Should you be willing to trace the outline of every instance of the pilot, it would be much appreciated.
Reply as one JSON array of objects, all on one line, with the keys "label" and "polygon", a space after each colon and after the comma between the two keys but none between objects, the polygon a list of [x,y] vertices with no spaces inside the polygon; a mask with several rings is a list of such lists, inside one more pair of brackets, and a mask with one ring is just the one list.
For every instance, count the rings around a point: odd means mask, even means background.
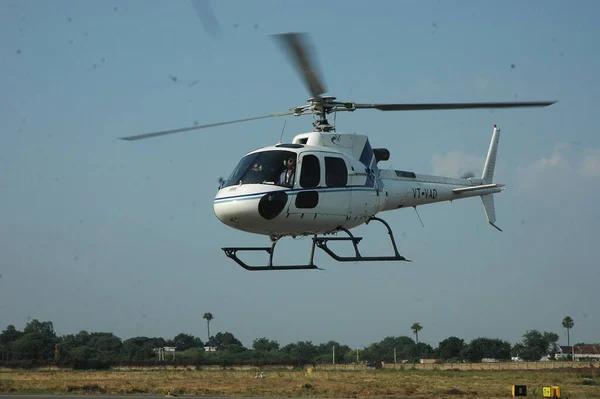
[{"label": "pilot", "polygon": [[256,163],[252,166],[252,170],[255,172],[259,172],[263,170],[263,166],[257,163]]},{"label": "pilot", "polygon": [[289,157],[284,161],[285,165],[285,169],[281,173],[279,179],[278,184],[292,188],[293,184],[295,175],[296,161],[295,157]]}]

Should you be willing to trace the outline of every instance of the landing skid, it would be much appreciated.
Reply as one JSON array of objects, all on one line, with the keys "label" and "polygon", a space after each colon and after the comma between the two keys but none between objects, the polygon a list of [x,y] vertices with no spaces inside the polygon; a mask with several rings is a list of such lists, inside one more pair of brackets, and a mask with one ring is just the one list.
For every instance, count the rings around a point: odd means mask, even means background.
[{"label": "landing skid", "polygon": [[[279,239],[275,239],[270,247],[226,247],[222,248],[226,256],[232,259],[243,268],[249,271],[290,270],[308,270],[312,269],[323,270],[314,264],[314,253],[316,247],[320,248],[336,261],[341,262],[363,262],[368,261],[372,262],[379,261],[403,261],[412,262],[399,254],[395,240],[391,229],[387,222],[377,217],[371,217],[367,223],[373,220],[381,222],[387,228],[394,251],[394,255],[388,256],[362,256],[358,248],[358,245],[363,237],[356,237],[347,229],[340,227],[339,230],[348,234],[348,237],[322,237],[314,236],[311,248],[309,263],[304,265],[289,265],[277,266],[273,265],[273,258],[275,247]],[[240,259],[237,255],[237,251],[266,251],[269,255],[269,262],[267,266],[257,266],[249,265]],[[355,256],[339,256],[326,245],[330,241],[351,241],[355,252]]]},{"label": "landing skid", "polygon": [[[279,240],[277,239],[272,243],[271,247],[228,247],[222,248],[226,256],[232,259],[243,268],[249,271],[288,270],[306,270],[315,269],[322,270],[314,264],[314,259],[315,245],[314,240],[311,250],[309,264],[305,265],[295,265],[273,266],[273,258],[275,246]],[[269,255],[269,262],[267,266],[253,266],[249,265],[240,259],[237,255],[237,251],[266,251]]]},{"label": "landing skid", "polygon": [[[362,237],[356,237],[348,230],[344,228],[340,228],[340,231],[343,231],[348,234],[348,237],[314,237],[313,239],[317,246],[328,254],[335,260],[340,262],[381,261],[403,261],[412,262],[399,254],[393,233],[388,223],[382,219],[375,217],[370,217],[369,222],[373,220],[381,222],[387,229],[394,251],[394,255],[390,256],[362,256],[359,250],[358,245],[362,239]],[[327,241],[351,241],[355,252],[355,256],[340,256],[333,252],[327,245]]]}]

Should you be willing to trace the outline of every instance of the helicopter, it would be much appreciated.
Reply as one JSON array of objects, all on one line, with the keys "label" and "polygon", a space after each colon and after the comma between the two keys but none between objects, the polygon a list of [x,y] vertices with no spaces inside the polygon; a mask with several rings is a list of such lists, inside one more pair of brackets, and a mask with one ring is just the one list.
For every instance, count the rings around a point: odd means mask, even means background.
[{"label": "helicopter", "polygon": [[[338,133],[335,128],[336,113],[368,109],[383,111],[404,111],[534,107],[547,107],[557,101],[394,104],[358,103],[351,101],[336,101],[336,97],[328,96],[306,33],[291,32],[272,35],[289,57],[311,96],[305,105],[296,106],[286,111],[255,117],[123,137],[121,139],[131,141],[272,117],[313,115],[312,130],[295,135],[290,143],[281,142],[253,150],[244,155],[227,178],[221,180],[214,201],[213,209],[216,216],[226,226],[245,232],[267,236],[270,240],[270,246],[258,247],[222,247],[226,256],[248,271],[293,270],[322,269],[314,263],[315,248],[319,248],[337,262],[411,261],[400,254],[390,225],[378,215],[383,212],[420,206],[475,197],[481,197],[487,222],[497,230],[494,196],[506,187],[493,181],[501,128],[494,124],[490,143],[481,178],[469,176],[459,178],[421,174],[410,171],[381,168],[380,163],[390,159],[390,151],[386,148],[372,147],[368,135],[355,133]],[[387,255],[364,256],[358,248],[363,237],[356,237],[350,230],[375,221],[382,223],[387,230],[394,253]],[[276,244],[284,237],[298,238],[312,236],[312,244],[308,264],[275,265],[273,261]],[[238,252],[263,251],[268,254],[268,263],[264,265],[249,265],[238,257]],[[329,241],[350,242],[354,251],[354,256],[340,256],[327,245]],[[327,116],[334,113],[334,123],[330,123]]]}]

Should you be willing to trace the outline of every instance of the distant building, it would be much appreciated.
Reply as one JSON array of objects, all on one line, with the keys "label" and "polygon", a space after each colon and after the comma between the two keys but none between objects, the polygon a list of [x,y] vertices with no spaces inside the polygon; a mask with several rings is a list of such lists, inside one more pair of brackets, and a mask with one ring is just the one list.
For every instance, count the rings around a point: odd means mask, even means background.
[{"label": "distant building", "polygon": [[152,350],[157,353],[159,362],[160,360],[164,361],[165,359],[165,352],[171,352],[172,354],[172,358],[175,359],[175,355],[176,347],[159,347]]},{"label": "distant building", "polygon": [[558,358],[564,357],[572,355],[574,361],[600,361],[600,345],[576,345],[574,346],[559,346],[556,356]]},{"label": "distant building", "polygon": [[205,352],[215,352],[217,351],[217,347],[205,346],[204,349]]}]

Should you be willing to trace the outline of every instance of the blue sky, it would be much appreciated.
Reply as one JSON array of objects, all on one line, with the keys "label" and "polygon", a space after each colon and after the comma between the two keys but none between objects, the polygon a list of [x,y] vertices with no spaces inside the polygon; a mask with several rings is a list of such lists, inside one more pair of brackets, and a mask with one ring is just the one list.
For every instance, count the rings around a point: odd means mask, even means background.
[{"label": "blue sky", "polygon": [[[30,318],[53,321],[59,334],[87,331],[112,331],[123,338],[139,335],[171,337],[183,331],[206,339],[205,311],[214,313],[211,332],[230,331],[250,347],[254,338],[265,336],[284,344],[306,339],[318,343],[332,339],[359,348],[388,336],[410,335],[413,321],[422,323],[421,340],[435,346],[445,337],[497,337],[516,343],[528,329],[557,332],[566,345],[561,319],[568,314],[575,320],[570,342],[599,342],[597,233],[599,217],[600,141],[596,132],[600,61],[597,52],[599,2],[591,1],[375,1],[212,1],[212,9],[221,29],[218,36],[207,31],[190,1],[4,1],[0,6],[0,119],[3,123],[0,150],[0,329],[11,323],[22,329]],[[250,274],[225,257],[220,247],[266,245],[266,238],[229,229],[215,218],[212,205],[219,176],[227,176],[246,151],[278,142],[284,118],[263,120],[135,142],[125,142],[116,138],[151,131],[264,115],[302,105],[309,96],[286,57],[268,35],[292,31],[310,32],[329,95],[359,102],[406,102],[559,100],[553,107],[536,109],[382,113],[371,109],[337,116],[338,132],[368,133],[373,146],[389,148],[392,158],[381,166],[456,177],[468,169],[480,175],[494,124],[502,130],[495,180],[508,188],[495,197],[500,233],[487,224],[479,198],[419,208],[424,228],[412,209],[381,214],[393,227],[402,253],[414,263],[339,264],[318,252],[316,261],[325,271]],[[280,242],[280,264],[308,260],[309,240]],[[370,251],[388,248],[387,235],[377,226],[356,229]],[[284,141],[310,129],[311,118],[287,118]]]}]

